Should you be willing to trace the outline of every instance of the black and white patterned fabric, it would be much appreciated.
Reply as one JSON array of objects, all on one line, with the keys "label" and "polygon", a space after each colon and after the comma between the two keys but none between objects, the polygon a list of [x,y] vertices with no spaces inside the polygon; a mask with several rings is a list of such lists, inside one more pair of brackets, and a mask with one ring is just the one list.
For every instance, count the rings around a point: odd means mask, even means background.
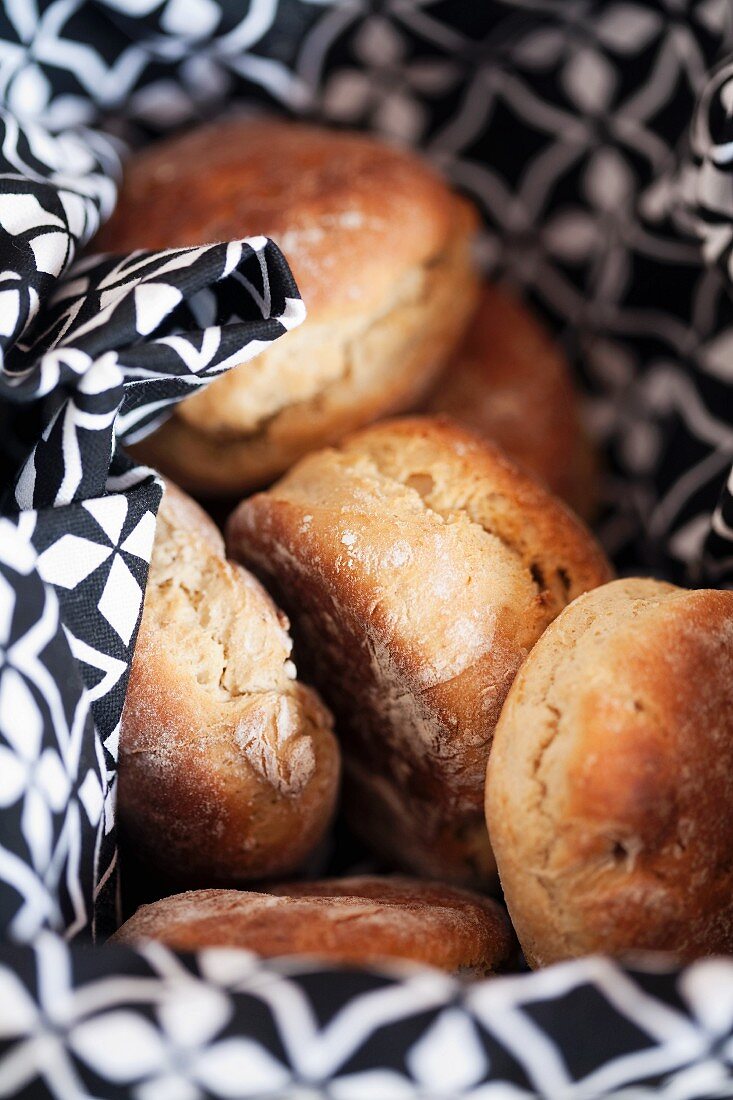
[{"label": "black and white patterned fabric", "polygon": [[[691,966],[680,980],[653,968],[623,972],[603,958],[556,966],[532,977],[508,977],[467,985],[437,971],[404,965],[383,973],[316,970],[303,961],[289,960],[264,966],[247,952],[215,949],[199,952],[197,959],[176,957],[159,944],[136,953],[107,947],[107,975],[101,980],[98,961],[45,932],[33,948],[17,949],[0,973],[0,996],[4,1011],[2,1036],[9,1048],[1,1066],[0,1093],[25,1097],[35,1087],[63,1100],[92,1096],[170,1100],[283,1097],[291,1100],[529,1100],[534,1097],[611,1098],[630,1100],[731,1097],[732,961],[715,959]],[[576,1028],[583,1013],[599,1027]]]},{"label": "black and white patterned fabric", "polygon": [[583,384],[593,425],[607,446],[611,483],[603,534],[619,565],[691,584],[727,585],[733,580],[733,77],[730,0],[104,0],[7,0],[0,8],[0,727],[0,1096],[111,1097],[157,1100],[232,1097],[467,1100],[733,1097],[733,960],[709,960],[680,971],[648,960],[632,971],[598,958],[469,985],[417,966],[376,973],[265,963],[239,951],[209,951],[182,958],[156,946],[140,952],[98,946],[116,918],[115,758],[126,683],[142,602],[162,485],[154,472],[131,462],[123,447],[153,429],[179,400],[297,325],[306,315],[284,257],[264,237],[117,258],[81,253],[113,205],[125,147],[237,105],[363,128],[419,147],[480,207],[485,219],[480,252],[486,271],[519,287],[553,323]]}]

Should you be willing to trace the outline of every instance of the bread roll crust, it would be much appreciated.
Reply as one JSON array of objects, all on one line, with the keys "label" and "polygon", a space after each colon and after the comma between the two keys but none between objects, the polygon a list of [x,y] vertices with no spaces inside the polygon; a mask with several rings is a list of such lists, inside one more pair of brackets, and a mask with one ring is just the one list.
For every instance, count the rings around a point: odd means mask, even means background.
[{"label": "bread roll crust", "polygon": [[482,814],[485,767],[493,730],[513,675],[545,626],[574,595],[609,578],[609,565],[587,531],[569,512],[492,447],[446,420],[410,418],[377,425],[351,436],[339,447],[307,457],[273,488],[242,503],[229,522],[228,543],[233,557],[249,562],[272,583],[293,614],[303,656],[315,681],[336,712],[351,792],[345,803],[355,829],[398,866],[457,882],[491,883],[495,870]]},{"label": "bread roll crust", "polygon": [[615,954],[644,949],[666,950],[683,960],[733,949],[733,817],[727,810],[733,800],[733,593],[713,590],[687,591],[651,579],[618,580],[578,599],[557,618],[537,644],[514,682],[498,724],[487,777],[487,815],[508,907],[526,955],[532,966],[594,952]]},{"label": "bread roll crust", "polygon": [[395,876],[384,877],[370,876],[273,886],[268,893],[215,890],[188,892],[143,907],[112,937],[112,942],[134,944],[146,939],[157,939],[178,950],[195,950],[209,946],[244,947],[264,957],[307,955],[342,963],[368,964],[391,958],[408,959],[452,971],[485,975],[505,966],[514,952],[514,938],[505,912],[492,900],[449,887]]},{"label": "bread roll crust", "polygon": [[358,315],[385,300],[400,276],[440,254],[455,228],[456,207],[468,208],[418,156],[367,135],[271,118],[233,117],[200,126],[139,151],[127,164],[117,208],[94,242],[103,251],[125,252],[132,248],[162,249],[230,240],[233,236],[264,235],[274,238],[286,255],[311,317],[326,321],[342,320],[345,315]]},{"label": "bread roll crust", "polygon": [[448,415],[501,447],[514,461],[572,507],[582,517],[587,519],[595,513],[597,462],[581,422],[578,401],[567,362],[560,349],[536,316],[509,291],[486,282],[482,287],[479,302],[464,339],[451,358],[449,369],[440,377],[423,409],[428,413]]},{"label": "bread roll crust", "polygon": [[248,880],[295,870],[317,845],[331,819],[338,785],[339,761],[330,715],[314,692],[296,681],[287,622],[258,583],[246,570],[225,560],[220,533],[200,509],[169,482],[160,510],[143,614],[128,687],[120,741],[118,808],[122,828],[141,858],[175,882],[201,885]]},{"label": "bread roll crust", "polygon": [[265,484],[306,453],[377,417],[410,407],[423,396],[462,334],[476,300],[477,282],[469,247],[478,221],[475,212],[418,157],[363,135],[274,120],[238,119],[208,125],[146,149],[130,160],[115,213],[94,244],[112,252],[185,246],[254,235],[270,235],[283,249],[308,310],[308,319],[250,362],[231,371],[181,404],[163,428],[136,447],[134,452],[199,493],[226,494]]}]

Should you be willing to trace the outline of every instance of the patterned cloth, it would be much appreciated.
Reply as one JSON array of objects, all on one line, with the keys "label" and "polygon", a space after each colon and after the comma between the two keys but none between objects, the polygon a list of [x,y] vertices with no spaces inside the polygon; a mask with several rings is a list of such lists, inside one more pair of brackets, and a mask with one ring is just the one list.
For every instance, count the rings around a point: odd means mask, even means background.
[{"label": "patterned cloth", "polygon": [[733,962],[708,960],[679,973],[648,965],[633,972],[596,958],[469,986],[425,969],[405,967],[381,974],[262,963],[243,952],[210,951],[185,959],[163,950],[92,949],[83,942],[105,934],[115,920],[114,785],[119,721],[142,602],[161,486],[153,471],[132,464],[121,448],[158,425],[177,401],[302,321],[305,312],[284,258],[266,238],[122,257],[77,257],[114,205],[122,142],[136,142],[239,103],[367,129],[420,147],[484,212],[481,254],[486,270],[521,288],[554,324],[585,387],[595,428],[606,442],[613,475],[604,535],[620,564],[689,583],[724,584],[733,580],[733,297],[733,62],[723,59],[729,0],[249,0],[7,0],[0,12],[0,453],[4,482],[0,538],[0,1095],[188,1100],[197,1097],[468,1098],[733,1097]]}]

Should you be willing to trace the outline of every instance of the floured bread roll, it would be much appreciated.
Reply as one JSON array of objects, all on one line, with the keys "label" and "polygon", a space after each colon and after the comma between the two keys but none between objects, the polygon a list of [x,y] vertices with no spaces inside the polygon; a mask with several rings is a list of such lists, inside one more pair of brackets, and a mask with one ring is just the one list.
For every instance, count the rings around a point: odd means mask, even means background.
[{"label": "floured bread roll", "polygon": [[486,975],[509,963],[516,945],[505,910],[491,900],[456,888],[393,876],[370,876],[273,886],[270,893],[219,890],[194,891],[169,897],[141,908],[117,931],[111,942],[133,944],[152,939],[179,950],[195,950],[211,946],[247,948],[264,957],[305,955],[335,962],[363,964],[398,958],[425,963],[450,971]]},{"label": "floured bread roll", "polygon": [[128,162],[116,211],[92,247],[124,254],[136,248],[169,248],[258,235],[271,236],[283,249],[309,313],[305,323],[282,337],[252,361],[233,370],[177,407],[166,424],[134,450],[183,485],[204,494],[231,494],[268,483],[305,454],[378,417],[411,407],[426,391],[460,339],[476,302],[478,283],[469,252],[478,217],[418,156],[365,135],[282,121],[234,118],[206,125],[143,150]]},{"label": "floured bread roll", "polygon": [[733,592],[712,590],[689,591],[648,579],[625,579],[594,590],[567,607],[539,640],[513,684],[497,727],[488,773],[487,816],[510,914],[529,962],[536,967],[577,955],[651,949],[673,952],[681,961],[733,950]]},{"label": "floured bread roll", "polygon": [[168,483],[160,510],[142,620],[124,710],[120,743],[118,810],[123,831],[143,860],[180,883],[203,884],[238,881],[294,871],[314,849],[330,822],[337,792],[339,759],[330,715],[315,693],[296,681],[287,622],[258,583],[245,569],[226,561],[220,533],[204,513],[178,489]]},{"label": "floured bread roll", "polygon": [[424,408],[431,413],[445,413],[501,447],[509,456],[586,519],[594,514],[597,497],[597,461],[581,423],[578,405],[568,363],[559,348],[532,312],[509,292],[490,284],[484,284],[476,311],[460,348],[455,353]]},{"label": "floured bread roll", "polygon": [[412,418],[376,425],[305,459],[269,490],[242,502],[227,528],[230,554],[250,564],[270,581],[292,617],[304,662],[336,714],[349,788],[344,807],[356,832],[397,865],[434,877],[460,882],[491,883],[496,872],[483,817],[485,768],[494,727],[515,672],[548,623],[574,596],[609,579],[609,565],[588,531],[564,506],[518,469],[495,448],[446,420]]}]

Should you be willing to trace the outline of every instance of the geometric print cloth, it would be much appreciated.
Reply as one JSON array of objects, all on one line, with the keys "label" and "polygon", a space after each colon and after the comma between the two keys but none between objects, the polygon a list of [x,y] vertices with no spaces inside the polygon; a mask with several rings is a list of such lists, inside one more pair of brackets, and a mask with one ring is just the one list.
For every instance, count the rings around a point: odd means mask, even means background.
[{"label": "geometric print cloth", "polygon": [[99,959],[43,932],[32,948],[0,949],[0,999],[6,1055],[0,1065],[0,1094],[8,1096],[51,1096],[64,1100],[86,1097],[200,1100],[211,1097],[353,1100],[563,1100],[683,1098],[707,1100],[732,1096],[733,961],[708,959],[690,966],[681,977],[650,966],[624,971],[600,957],[558,965],[537,974],[467,984],[429,968],[395,964],[381,971],[339,972],[292,959],[264,964],[245,950],[208,949],[193,957],[178,956],[156,943],[135,952],[106,947],[103,978]]},{"label": "geometric print cloth", "polygon": [[608,455],[608,499],[602,534],[618,565],[690,584],[726,585],[733,577],[733,61],[727,58],[730,0],[380,0],[252,0],[13,0],[0,10],[0,663],[0,1095],[132,1097],[136,1100],[200,1097],[464,1098],[733,1097],[733,962],[705,960],[680,972],[648,959],[630,969],[596,958],[472,985],[414,966],[365,973],[259,961],[245,952],[209,951],[183,958],[154,945],[142,952],[84,947],[84,940],[104,937],[116,921],[115,770],[119,725],[162,487],[154,472],[131,462],[122,448],[159,425],[174,404],[301,322],[306,314],[284,257],[263,237],[129,256],[96,256],[83,250],[113,208],[125,148],[236,105],[365,129],[420,148],[479,208],[485,222],[478,255],[487,273],[516,287],[543,313],[563,343],[586,395],[588,416]]}]

